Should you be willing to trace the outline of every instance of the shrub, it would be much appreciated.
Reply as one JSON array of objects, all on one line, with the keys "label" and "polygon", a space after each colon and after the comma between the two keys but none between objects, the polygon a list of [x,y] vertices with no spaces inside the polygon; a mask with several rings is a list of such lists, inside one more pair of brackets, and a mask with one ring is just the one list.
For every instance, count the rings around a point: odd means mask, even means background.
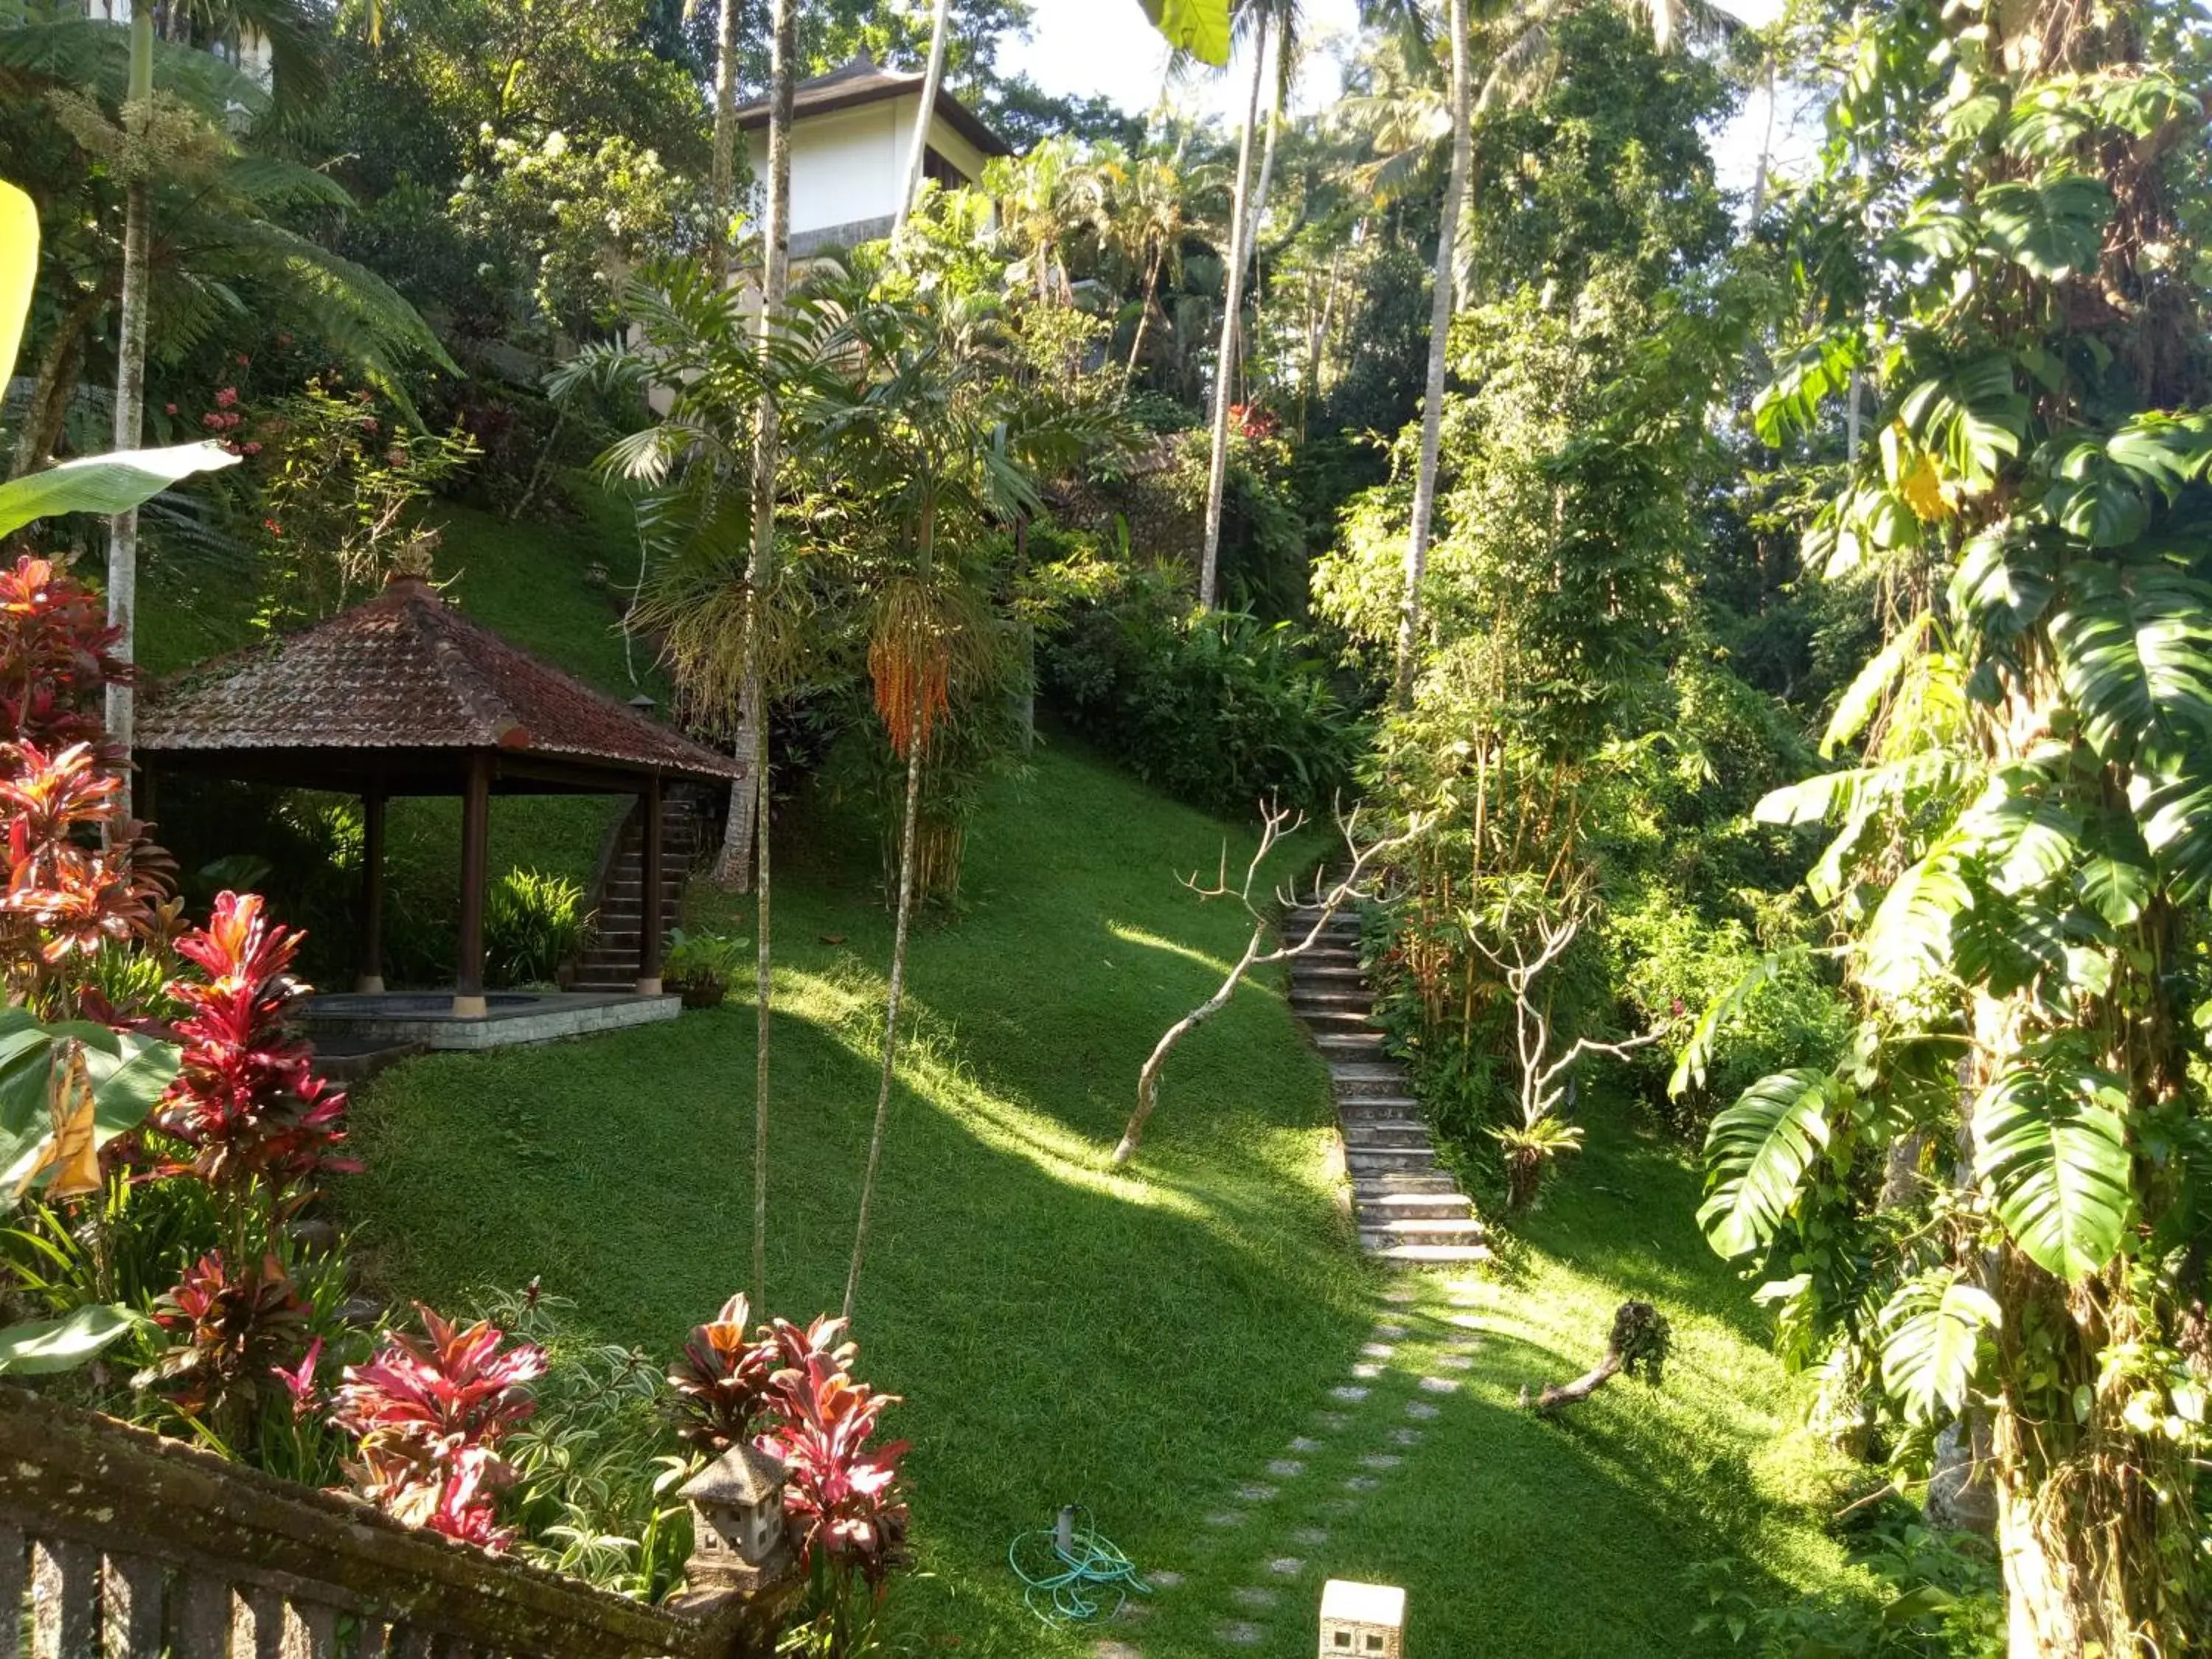
[{"label": "shrub", "polygon": [[1364,725],[1338,694],[1311,637],[1288,623],[1266,623],[1243,611],[1191,614],[1166,572],[1121,570],[1108,577],[1098,596],[1079,600],[1051,636],[1042,656],[1042,682],[1054,703],[1079,730],[1122,760],[1142,779],[1182,801],[1223,816],[1243,817],[1263,798],[1319,814],[1347,787],[1364,744]]},{"label": "shrub", "polygon": [[712,1007],[723,1001],[730,984],[740,975],[751,958],[746,954],[750,941],[714,933],[691,933],[679,928],[671,933],[664,963],[664,975],[668,984],[681,992],[686,1007]]},{"label": "shrub", "polygon": [[596,917],[584,910],[585,894],[580,884],[565,878],[519,868],[503,876],[487,894],[483,927],[487,973],[493,985],[504,987],[552,984],[561,967],[585,950]]},{"label": "shrub", "polygon": [[495,1495],[514,1480],[517,1471],[497,1454],[500,1444],[536,1409],[526,1389],[545,1371],[545,1353],[532,1344],[507,1345],[506,1334],[485,1320],[460,1329],[419,1303],[416,1308],[428,1340],[391,1332],[369,1363],[347,1368],[337,1402],[337,1421],[359,1440],[359,1483],[365,1496],[399,1520],[496,1551],[508,1547],[516,1534],[496,1523]]}]

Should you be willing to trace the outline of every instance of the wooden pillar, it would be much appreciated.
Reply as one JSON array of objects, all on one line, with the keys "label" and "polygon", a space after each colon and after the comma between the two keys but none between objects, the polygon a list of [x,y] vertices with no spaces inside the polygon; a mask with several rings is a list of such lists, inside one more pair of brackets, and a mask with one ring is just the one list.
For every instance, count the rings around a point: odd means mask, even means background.
[{"label": "wooden pillar", "polygon": [[471,756],[463,803],[463,838],[459,922],[459,970],[453,1012],[461,1018],[482,1018],[488,1010],[484,996],[483,930],[488,872],[488,823],[491,763],[489,755],[478,751]]},{"label": "wooden pillar", "polygon": [[355,990],[362,994],[381,994],[386,988],[381,971],[381,917],[384,896],[386,796],[380,783],[362,795],[364,834],[357,932],[357,971]]},{"label": "wooden pillar", "polygon": [[636,989],[641,995],[659,995],[661,992],[663,881],[663,785],[657,773],[648,779],[641,799],[642,872],[640,917],[641,931]]}]

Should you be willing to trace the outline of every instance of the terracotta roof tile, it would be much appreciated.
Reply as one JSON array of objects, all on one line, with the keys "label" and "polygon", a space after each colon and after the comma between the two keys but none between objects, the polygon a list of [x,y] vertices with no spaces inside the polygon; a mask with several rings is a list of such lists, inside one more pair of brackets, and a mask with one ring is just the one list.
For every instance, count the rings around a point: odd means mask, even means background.
[{"label": "terracotta roof tile", "polygon": [[139,714],[135,738],[139,750],[168,755],[226,750],[483,750],[650,769],[687,777],[727,779],[743,775],[738,763],[591,689],[460,614],[420,579],[398,578],[378,598],[269,645],[205,663],[155,689]]}]

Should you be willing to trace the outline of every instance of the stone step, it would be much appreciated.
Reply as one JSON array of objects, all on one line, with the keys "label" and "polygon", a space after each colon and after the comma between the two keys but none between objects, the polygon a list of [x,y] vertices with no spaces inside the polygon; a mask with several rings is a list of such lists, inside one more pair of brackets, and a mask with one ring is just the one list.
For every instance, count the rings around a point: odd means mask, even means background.
[{"label": "stone step", "polygon": [[1377,1150],[1347,1150],[1346,1156],[1347,1169],[1355,1177],[1377,1174],[1418,1174],[1435,1169],[1433,1151],[1425,1146],[1416,1148],[1401,1148]]},{"label": "stone step", "polygon": [[1407,1092],[1407,1078],[1403,1067],[1393,1062],[1331,1060],[1329,1070],[1335,1093],[1340,1099],[1376,1097],[1403,1097]]},{"label": "stone step", "polygon": [[1316,1036],[1361,1034],[1377,1030],[1372,1025],[1370,1015],[1365,1010],[1298,1011],[1298,1017]]},{"label": "stone step", "polygon": [[1293,962],[1300,965],[1342,966],[1360,966],[1360,952],[1354,945],[1323,942],[1292,958]]},{"label": "stone step", "polygon": [[1391,1219],[1454,1220],[1472,1218],[1472,1203],[1464,1194],[1455,1191],[1428,1193],[1391,1193],[1355,1200],[1363,1230]]},{"label": "stone step", "polygon": [[1352,1060],[1378,1057],[1382,1054],[1387,1034],[1378,1030],[1324,1029],[1313,1033],[1314,1044],[1326,1055]]},{"label": "stone step", "polygon": [[1413,1172],[1371,1173],[1356,1176],[1352,1182],[1355,1202],[1372,1201],[1395,1194],[1426,1195],[1442,1194],[1458,1195],[1454,1177],[1441,1170],[1433,1169]]},{"label": "stone step", "polygon": [[1322,991],[1365,991],[1363,974],[1356,964],[1314,963],[1305,959],[1297,959],[1293,963],[1291,978],[1294,995],[1302,989]]},{"label": "stone step", "polygon": [[1421,1115],[1419,1103],[1411,1093],[1358,1095],[1342,1098],[1338,1103],[1340,1115],[1355,1111],[1362,1115],[1382,1116],[1402,1116],[1418,1119]]},{"label": "stone step", "polygon": [[1364,987],[1339,988],[1316,986],[1293,988],[1290,999],[1294,1012],[1302,1013],[1355,1011],[1364,1013],[1372,1009],[1375,999]]},{"label": "stone step", "polygon": [[1480,1244],[1395,1244],[1370,1249],[1370,1254],[1382,1260],[1401,1266],[1416,1267],[1438,1267],[1480,1265],[1494,1260],[1490,1249]]},{"label": "stone step", "polygon": [[1339,1130],[1346,1149],[1361,1151],[1410,1148],[1433,1149],[1426,1126],[1417,1121],[1394,1121],[1352,1120],[1345,1122]]},{"label": "stone step", "polygon": [[1486,1234],[1481,1224],[1470,1218],[1461,1218],[1397,1219],[1374,1224],[1363,1218],[1358,1228],[1363,1243],[1373,1249],[1397,1245],[1464,1245],[1481,1243]]}]

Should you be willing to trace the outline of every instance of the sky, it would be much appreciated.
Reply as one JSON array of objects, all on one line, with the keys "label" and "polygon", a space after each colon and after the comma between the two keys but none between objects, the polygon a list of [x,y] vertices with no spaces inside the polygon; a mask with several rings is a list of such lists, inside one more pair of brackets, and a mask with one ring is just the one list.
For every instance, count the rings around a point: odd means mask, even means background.
[{"label": "sky", "polygon": [[[1031,40],[1001,49],[1002,67],[1027,73],[1048,90],[1060,94],[1103,94],[1134,113],[1151,109],[1159,96],[1167,57],[1165,42],[1149,25],[1137,0],[1031,0],[1036,18]],[[1303,112],[1325,108],[1340,88],[1340,70],[1328,46],[1332,37],[1344,40],[1356,29],[1357,0],[1305,0],[1308,37],[1316,46],[1302,74],[1294,100]],[[1756,94],[1715,141],[1716,162],[1724,187],[1746,189],[1753,174],[1765,118],[1763,100]],[[1209,76],[1178,89],[1188,106],[1233,121],[1241,118],[1249,85],[1249,61],[1241,53],[1227,76]],[[1779,10],[1780,0],[1721,0],[1723,9],[1755,25],[1767,21]],[[1810,154],[1810,142],[1780,131],[1790,126],[1787,92],[1776,148],[1784,162]]]}]

